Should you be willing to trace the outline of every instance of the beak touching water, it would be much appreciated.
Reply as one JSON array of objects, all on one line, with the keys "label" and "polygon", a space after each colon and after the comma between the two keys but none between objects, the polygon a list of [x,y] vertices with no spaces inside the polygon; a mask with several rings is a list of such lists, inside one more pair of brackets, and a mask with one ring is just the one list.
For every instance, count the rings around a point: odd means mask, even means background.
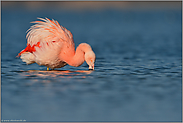
[{"label": "beak touching water", "polygon": [[94,63],[93,65],[89,65],[89,70],[94,70]]}]

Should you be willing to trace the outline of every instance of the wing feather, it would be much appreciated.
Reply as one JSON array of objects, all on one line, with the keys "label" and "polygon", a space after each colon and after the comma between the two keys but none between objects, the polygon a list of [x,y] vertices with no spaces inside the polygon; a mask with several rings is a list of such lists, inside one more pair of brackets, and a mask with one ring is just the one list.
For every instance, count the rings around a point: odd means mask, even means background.
[{"label": "wing feather", "polygon": [[30,23],[36,23],[30,27],[27,31],[27,36],[26,34],[27,41],[27,45],[30,44],[31,46],[38,43],[39,42],[43,42],[56,41],[60,40],[61,41],[65,41],[70,44],[71,44],[75,43],[73,41],[73,36],[71,32],[64,27],[59,24],[58,22],[53,19],[51,20],[47,18],[43,19],[45,18],[37,18],[41,21],[35,21]]}]

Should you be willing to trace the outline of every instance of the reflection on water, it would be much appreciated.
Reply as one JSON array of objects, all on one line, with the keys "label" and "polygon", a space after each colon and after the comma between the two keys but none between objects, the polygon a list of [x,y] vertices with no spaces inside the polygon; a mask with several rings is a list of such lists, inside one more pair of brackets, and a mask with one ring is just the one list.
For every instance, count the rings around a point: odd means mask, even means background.
[{"label": "reflection on water", "polygon": [[27,76],[30,77],[34,76],[35,77],[54,77],[69,78],[73,78],[73,76],[81,75],[82,73],[82,78],[86,78],[85,74],[88,75],[86,74],[90,74],[94,71],[88,70],[89,71],[83,70],[78,70],[74,71],[66,70],[52,70],[48,71],[36,70],[27,70],[29,71],[24,71],[20,74],[23,76]]},{"label": "reflection on water", "polygon": [[52,70],[48,71],[40,70],[30,70],[26,71],[21,71],[20,74],[24,79],[28,79],[28,80],[30,79],[31,81],[25,84],[27,85],[31,85],[37,83],[48,83],[52,82],[56,80],[57,82],[60,78],[60,81],[64,81],[61,79],[76,79],[80,78],[78,79],[83,79],[87,77],[87,75],[91,74],[94,71],[88,70],[89,71],[85,70],[77,70],[73,71],[69,70]]}]

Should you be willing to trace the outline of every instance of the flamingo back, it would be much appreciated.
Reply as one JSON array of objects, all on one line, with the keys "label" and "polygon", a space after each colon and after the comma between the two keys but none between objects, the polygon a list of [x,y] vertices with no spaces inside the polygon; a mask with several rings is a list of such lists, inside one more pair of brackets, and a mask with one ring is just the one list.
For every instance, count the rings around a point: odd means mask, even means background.
[{"label": "flamingo back", "polygon": [[61,41],[66,42],[72,45],[73,44],[74,44],[73,40],[73,36],[71,32],[64,27],[60,25],[57,21],[53,20],[53,19],[51,20],[47,18],[43,19],[44,18],[37,18],[41,20],[42,21],[35,21],[30,23],[35,23],[35,25],[32,25],[31,28],[27,30],[27,36],[26,34],[27,41],[27,45],[29,45],[30,44],[31,46],[38,43],[38,42],[42,42],[57,41]]}]

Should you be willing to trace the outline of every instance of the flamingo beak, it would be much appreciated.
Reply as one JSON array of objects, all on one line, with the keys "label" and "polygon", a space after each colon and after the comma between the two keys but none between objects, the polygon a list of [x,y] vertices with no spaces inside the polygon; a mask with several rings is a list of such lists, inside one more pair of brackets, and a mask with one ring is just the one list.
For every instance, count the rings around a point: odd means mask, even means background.
[{"label": "flamingo beak", "polygon": [[94,70],[94,63],[93,65],[89,65],[89,70]]}]

